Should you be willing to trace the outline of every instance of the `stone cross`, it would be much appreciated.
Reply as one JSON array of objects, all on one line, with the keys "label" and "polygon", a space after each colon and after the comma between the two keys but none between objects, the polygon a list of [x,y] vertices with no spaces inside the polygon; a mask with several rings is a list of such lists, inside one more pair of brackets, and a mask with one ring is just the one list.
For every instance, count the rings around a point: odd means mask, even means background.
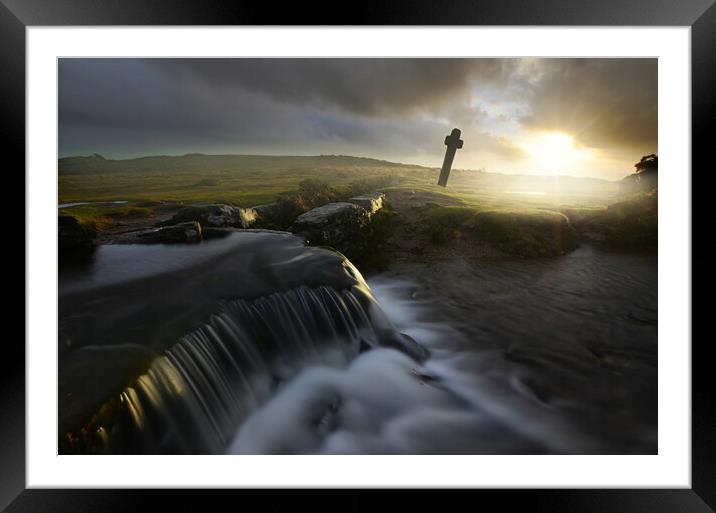
[{"label": "stone cross", "polygon": [[439,187],[440,186],[446,187],[456,150],[463,147],[463,140],[460,139],[461,131],[455,127],[449,136],[446,137],[444,144],[447,146],[445,156],[438,182]]}]

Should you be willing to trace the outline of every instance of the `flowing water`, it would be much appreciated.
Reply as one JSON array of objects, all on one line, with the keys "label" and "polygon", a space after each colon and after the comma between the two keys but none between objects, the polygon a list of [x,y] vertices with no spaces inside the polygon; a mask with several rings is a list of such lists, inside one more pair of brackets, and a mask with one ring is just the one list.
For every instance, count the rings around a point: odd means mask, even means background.
[{"label": "flowing water", "polygon": [[[305,248],[297,238],[284,234],[256,232],[196,246],[104,246],[89,265],[60,273],[60,379],[61,445],[68,452],[291,453],[493,453],[654,453],[656,449],[656,382],[657,314],[656,258],[609,254],[586,246],[563,258],[531,261],[482,261],[454,260],[433,264],[407,264],[366,281],[342,256],[319,248]],[[93,402],[67,399],[96,390]],[[93,416],[80,413],[87,408],[100,411]],[[415,342],[430,351],[427,359]]]},{"label": "flowing water", "polygon": [[281,382],[289,380],[304,366],[341,367],[357,355],[361,338],[372,338],[370,322],[356,295],[350,291],[337,292],[327,287],[312,289],[301,287],[282,294],[275,294],[251,302],[243,300],[228,302],[203,325],[183,337],[152,363],[147,373],[121,393],[121,401],[126,404],[135,425],[141,431],[147,445],[162,450],[177,450],[183,452],[221,452],[241,421],[267,399]]},{"label": "flowing water", "polygon": [[71,208],[71,207],[96,204],[99,205],[120,205],[129,203],[125,200],[119,200],[115,201],[95,202],[76,202],[62,203],[58,204],[58,209]]}]

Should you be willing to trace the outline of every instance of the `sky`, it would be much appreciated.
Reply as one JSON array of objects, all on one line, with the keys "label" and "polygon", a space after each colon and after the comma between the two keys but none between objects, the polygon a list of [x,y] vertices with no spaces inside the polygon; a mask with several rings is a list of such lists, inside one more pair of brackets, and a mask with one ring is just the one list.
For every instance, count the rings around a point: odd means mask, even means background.
[{"label": "sky", "polygon": [[657,152],[657,59],[214,59],[59,59],[59,156],[99,154],[112,159],[193,153],[220,154],[300,155],[332,154],[362,156],[439,168],[445,152],[444,139],[454,127],[461,129],[464,148],[458,151],[452,167],[515,174],[553,174],[618,179],[630,173],[641,156]]}]

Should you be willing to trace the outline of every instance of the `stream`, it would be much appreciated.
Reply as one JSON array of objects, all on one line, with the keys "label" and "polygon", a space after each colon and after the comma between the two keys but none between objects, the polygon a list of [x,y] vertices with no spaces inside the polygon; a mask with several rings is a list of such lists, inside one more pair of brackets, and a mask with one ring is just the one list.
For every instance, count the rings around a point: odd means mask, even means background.
[{"label": "stream", "polygon": [[[657,447],[657,259],[653,256],[611,254],[587,245],[561,258],[532,260],[449,260],[431,263],[404,263],[385,273],[364,278],[348,261],[328,250],[304,247],[298,238],[286,234],[256,231],[198,245],[101,246],[89,263],[60,271],[60,425],[71,431],[87,408],[109,411],[92,441],[74,439],[68,452],[174,453],[287,454],[297,453],[392,454],[654,454]],[[427,360],[416,356],[415,343],[430,352]],[[140,358],[147,362],[139,373],[135,367]],[[85,400],[71,399],[84,390]],[[116,362],[106,371],[108,358]]]}]

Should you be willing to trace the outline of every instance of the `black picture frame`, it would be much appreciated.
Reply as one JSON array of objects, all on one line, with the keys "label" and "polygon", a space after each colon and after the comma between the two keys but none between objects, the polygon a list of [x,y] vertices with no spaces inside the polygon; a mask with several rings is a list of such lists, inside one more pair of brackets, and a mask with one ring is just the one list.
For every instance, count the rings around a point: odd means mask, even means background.
[{"label": "black picture frame", "polygon": [[[0,75],[0,100],[5,192],[11,204],[5,212],[25,212],[25,149],[25,29],[32,26],[91,25],[550,25],[691,26],[692,100],[692,168],[712,172],[711,152],[716,133],[716,7],[713,0],[666,0],[648,3],[638,0],[548,0],[529,2],[521,0],[432,2],[427,0],[411,0],[375,2],[364,1],[346,5],[317,2],[288,5],[265,2],[213,0],[122,0],[0,0],[0,48],[2,68]],[[293,508],[311,504],[312,508],[364,510],[375,500],[382,500],[386,492],[359,490],[325,492],[320,500],[312,497],[311,489],[254,498],[258,490],[75,490],[25,489],[25,351],[18,334],[4,337],[0,385],[0,506],[10,512],[129,511],[149,509],[154,499],[161,501],[163,509],[194,509],[191,504],[211,505],[212,510],[225,503],[233,509],[261,501],[275,509],[278,499]],[[450,499],[467,505],[497,500],[503,510],[566,512],[706,512],[716,510],[716,404],[709,395],[714,381],[708,356],[709,338],[692,336],[692,340],[669,341],[673,343],[692,344],[692,485],[691,489],[486,490],[462,491]],[[25,267],[25,223],[13,216],[8,219],[8,244],[1,253],[3,282],[15,289],[4,309],[5,324],[19,326],[24,339],[25,275],[18,270]],[[713,236],[702,236],[692,242],[692,273],[700,278],[693,282],[692,292],[712,290],[716,247]],[[701,176],[692,174],[692,205],[704,205],[709,189]],[[692,233],[704,233],[710,218],[707,212],[693,212]],[[407,495],[411,503],[428,504],[425,492],[416,490]],[[705,314],[708,304],[692,302],[692,314]]]}]

